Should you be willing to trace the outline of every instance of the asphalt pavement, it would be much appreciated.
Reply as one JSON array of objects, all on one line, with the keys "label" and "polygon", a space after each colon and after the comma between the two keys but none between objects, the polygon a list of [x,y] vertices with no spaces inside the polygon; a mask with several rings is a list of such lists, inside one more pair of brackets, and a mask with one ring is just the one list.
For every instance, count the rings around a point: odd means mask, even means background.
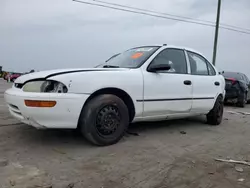
[{"label": "asphalt pavement", "polygon": [[223,123],[218,126],[211,126],[205,123],[205,117],[192,118],[181,120],[158,122],[131,124],[129,131],[136,134],[128,134],[116,145],[105,147],[97,147],[89,144],[81,136],[70,130],[39,130],[19,122],[11,117],[9,113],[3,98],[3,92],[12,85],[0,79],[0,187],[29,188],[39,187],[44,188],[56,187],[69,188],[171,188],[217,188],[250,187],[250,166],[224,162],[215,161],[216,158],[225,159],[231,159],[243,161],[250,161],[250,116],[246,114],[250,112],[250,105],[243,109],[232,106],[226,106]]}]

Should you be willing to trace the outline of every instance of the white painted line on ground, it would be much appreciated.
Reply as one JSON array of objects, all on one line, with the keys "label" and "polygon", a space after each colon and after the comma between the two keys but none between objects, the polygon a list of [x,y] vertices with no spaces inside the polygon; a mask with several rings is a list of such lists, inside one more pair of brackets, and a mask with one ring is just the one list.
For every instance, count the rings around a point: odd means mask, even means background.
[{"label": "white painted line on ground", "polygon": [[227,111],[228,113],[240,115],[250,115],[250,113],[246,112],[236,111]]}]

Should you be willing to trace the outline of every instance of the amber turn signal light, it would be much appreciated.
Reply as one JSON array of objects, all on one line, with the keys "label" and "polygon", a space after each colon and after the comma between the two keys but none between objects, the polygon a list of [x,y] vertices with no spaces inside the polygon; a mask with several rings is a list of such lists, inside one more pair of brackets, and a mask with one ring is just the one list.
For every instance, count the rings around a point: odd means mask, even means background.
[{"label": "amber turn signal light", "polygon": [[56,101],[47,101],[33,100],[26,100],[24,101],[26,106],[31,107],[50,107],[50,108],[55,106],[56,105]]}]

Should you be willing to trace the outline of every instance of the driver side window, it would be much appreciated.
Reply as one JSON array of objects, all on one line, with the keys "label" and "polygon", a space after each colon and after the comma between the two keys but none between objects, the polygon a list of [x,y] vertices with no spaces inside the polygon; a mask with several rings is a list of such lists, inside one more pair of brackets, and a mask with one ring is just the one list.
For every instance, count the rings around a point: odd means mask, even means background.
[{"label": "driver side window", "polygon": [[166,49],[160,52],[154,59],[150,65],[162,65],[166,64],[170,65],[171,69],[166,71],[162,71],[160,72],[167,73],[186,74],[187,74],[187,66],[186,59],[185,55],[184,50],[171,48],[172,49]]}]

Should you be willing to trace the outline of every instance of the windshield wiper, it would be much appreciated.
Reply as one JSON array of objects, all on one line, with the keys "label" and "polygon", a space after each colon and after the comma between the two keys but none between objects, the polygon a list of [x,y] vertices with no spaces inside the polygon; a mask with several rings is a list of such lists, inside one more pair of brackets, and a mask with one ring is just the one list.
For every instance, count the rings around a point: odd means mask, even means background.
[{"label": "windshield wiper", "polygon": [[104,65],[103,68],[121,68],[119,66],[111,65]]}]

